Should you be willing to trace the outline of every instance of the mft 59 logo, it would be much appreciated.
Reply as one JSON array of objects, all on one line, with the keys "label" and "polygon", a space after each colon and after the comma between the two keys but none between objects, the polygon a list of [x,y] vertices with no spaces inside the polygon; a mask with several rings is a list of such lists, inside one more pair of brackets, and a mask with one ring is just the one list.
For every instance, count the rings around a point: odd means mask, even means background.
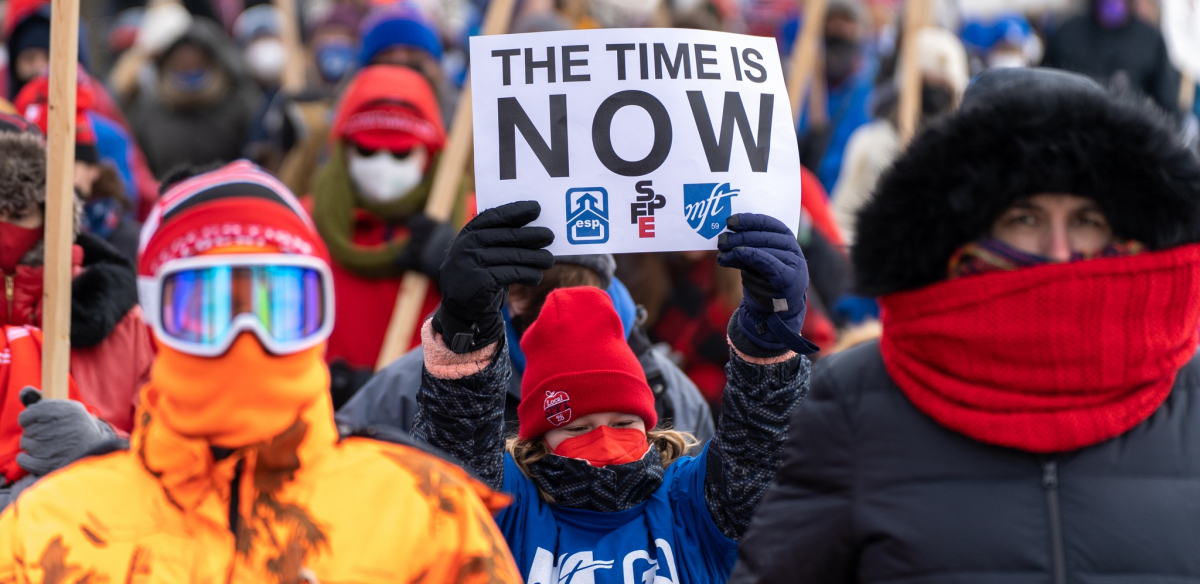
[{"label": "mft 59 logo", "polygon": [[740,191],[731,188],[729,183],[705,183],[701,184],[684,184],[684,204],[685,216],[690,226],[702,236],[708,239],[712,239],[725,229],[727,220],[732,213],[732,205],[731,198],[738,195]]}]

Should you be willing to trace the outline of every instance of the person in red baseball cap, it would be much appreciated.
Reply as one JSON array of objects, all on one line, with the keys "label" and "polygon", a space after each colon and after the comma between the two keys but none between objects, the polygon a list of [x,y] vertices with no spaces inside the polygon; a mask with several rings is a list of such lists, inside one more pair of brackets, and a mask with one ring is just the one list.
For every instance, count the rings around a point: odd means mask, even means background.
[{"label": "person in red baseball cap", "polygon": [[128,449],[90,457],[46,477],[27,490],[0,515],[0,580],[40,581],[57,572],[86,574],[103,581],[137,580],[138,574],[167,582],[520,582],[490,515],[508,500],[411,441],[399,443],[340,434],[334,423],[323,351],[335,318],[328,252],[298,200],[277,180],[244,160],[208,173],[175,180],[154,207],[141,233],[138,292],[160,350],[149,381],[141,390],[141,403]]},{"label": "person in red baseball cap", "polygon": [[515,502],[496,517],[527,582],[558,582],[573,574],[601,584],[644,581],[723,583],[735,564],[738,542],[780,464],[790,413],[807,391],[810,366],[806,356],[817,348],[800,336],[808,281],[807,266],[795,236],[780,222],[764,215],[734,214],[719,242],[719,264],[741,270],[745,298],[728,325],[730,356],[724,409],[714,437],[695,457],[687,453],[695,443],[689,435],[658,426],[653,393],[624,335],[620,320],[605,292],[591,287],[560,288],[550,292],[539,315],[519,341],[526,358],[517,436],[505,441],[503,426],[504,398],[512,369],[500,310],[509,284],[536,285],[555,259],[545,248],[554,238],[549,228],[527,226],[541,214],[537,202],[518,202],[483,211],[454,239],[440,273],[443,303],[422,329],[425,367],[413,434],[456,456],[492,487],[512,494]]},{"label": "person in red baseball cap", "polygon": [[[430,192],[436,161],[447,139],[434,92],[422,76],[409,68],[391,65],[377,65],[364,68],[350,82],[335,113],[332,128],[332,151],[328,161],[315,175],[311,205],[313,220],[331,254],[335,285],[338,292],[338,324],[330,337],[328,357],[338,371],[373,371],[405,271],[416,270],[435,277],[454,230],[449,225],[429,219],[422,213]],[[429,315],[437,305],[438,295],[430,292],[425,299],[422,317]],[[414,334],[413,345],[420,341]]]}]

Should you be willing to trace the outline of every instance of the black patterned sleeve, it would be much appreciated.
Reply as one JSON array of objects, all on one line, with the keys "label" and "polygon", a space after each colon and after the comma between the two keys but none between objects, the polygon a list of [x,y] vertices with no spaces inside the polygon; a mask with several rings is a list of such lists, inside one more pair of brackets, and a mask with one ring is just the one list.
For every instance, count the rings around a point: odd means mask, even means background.
[{"label": "black patterned sleeve", "polygon": [[511,374],[511,366],[506,345],[502,340],[490,363],[478,373],[457,379],[443,379],[433,376],[427,368],[423,368],[421,387],[417,396],[417,408],[414,421],[413,436],[447,452],[482,479],[491,489],[500,490],[503,482],[504,428],[503,418],[505,394]]},{"label": "black patterned sleeve", "polygon": [[709,446],[705,487],[705,496],[709,511],[721,532],[733,540],[738,540],[745,532],[762,498],[775,477],[782,458],[783,447],[787,439],[790,414],[808,391],[811,365],[805,356],[796,356],[782,363],[761,365],[748,362],[731,349],[731,358],[725,369],[728,380],[722,400],[723,407],[715,435]]}]

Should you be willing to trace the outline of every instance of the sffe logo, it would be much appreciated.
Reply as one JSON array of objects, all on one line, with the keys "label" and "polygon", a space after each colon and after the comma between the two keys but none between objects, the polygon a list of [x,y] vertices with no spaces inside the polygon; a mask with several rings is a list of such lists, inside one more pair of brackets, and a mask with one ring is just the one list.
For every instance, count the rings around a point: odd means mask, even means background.
[{"label": "sffe logo", "polygon": [[609,238],[609,211],[607,191],[599,186],[590,188],[577,188],[569,189],[566,194],[567,224],[567,234],[568,242],[573,245],[606,243]]},{"label": "sffe logo", "polygon": [[737,195],[741,192],[730,188],[730,183],[705,183],[701,184],[684,184],[684,204],[685,216],[690,226],[707,239],[715,238],[726,226],[726,221],[732,213],[731,198]]},{"label": "sffe logo", "polygon": [[635,203],[631,203],[631,224],[637,224],[639,238],[653,238],[655,234],[655,211],[666,206],[666,200],[663,195],[654,193],[651,180],[636,182],[635,189],[638,194]]},{"label": "sffe logo", "polygon": [[547,421],[557,427],[562,425],[571,420],[572,412],[571,412],[569,395],[562,391],[555,392],[547,392],[544,402],[544,411]]}]

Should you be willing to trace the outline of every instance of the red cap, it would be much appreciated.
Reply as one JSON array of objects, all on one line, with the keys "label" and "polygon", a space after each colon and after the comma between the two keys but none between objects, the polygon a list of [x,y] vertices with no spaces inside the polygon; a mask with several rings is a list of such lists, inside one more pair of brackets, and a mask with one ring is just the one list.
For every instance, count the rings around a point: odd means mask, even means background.
[{"label": "red cap", "polygon": [[144,225],[140,236],[138,276],[153,276],[164,262],[230,246],[258,247],[283,253],[309,255],[329,262],[329,254],[309,217],[289,189],[273,177],[248,161],[240,160],[214,171],[194,176],[173,186],[158,199]]},{"label": "red cap", "polygon": [[608,295],[602,290],[592,287],[572,287],[554,290],[548,295],[541,313],[522,338],[521,345],[527,359],[522,384],[522,399],[518,409],[520,439],[535,439],[580,417],[596,413],[616,412],[640,416],[649,430],[658,424],[654,397],[641,366],[626,340],[623,327]]},{"label": "red cap", "polygon": [[[76,109],[76,160],[93,163],[99,162],[99,153],[97,147],[97,140],[93,126],[86,114],[94,107],[95,97],[88,80],[81,71],[77,84]],[[49,77],[42,75],[28,82],[16,96],[14,106],[20,115],[37,125],[44,133],[48,133],[49,107]]]},{"label": "red cap", "polygon": [[428,83],[420,74],[406,67],[387,65],[374,65],[359,72],[347,87],[335,114],[332,133],[336,138],[350,141],[367,149],[401,151],[410,149],[417,145],[424,145],[432,157],[443,148],[446,138],[436,97]]}]

